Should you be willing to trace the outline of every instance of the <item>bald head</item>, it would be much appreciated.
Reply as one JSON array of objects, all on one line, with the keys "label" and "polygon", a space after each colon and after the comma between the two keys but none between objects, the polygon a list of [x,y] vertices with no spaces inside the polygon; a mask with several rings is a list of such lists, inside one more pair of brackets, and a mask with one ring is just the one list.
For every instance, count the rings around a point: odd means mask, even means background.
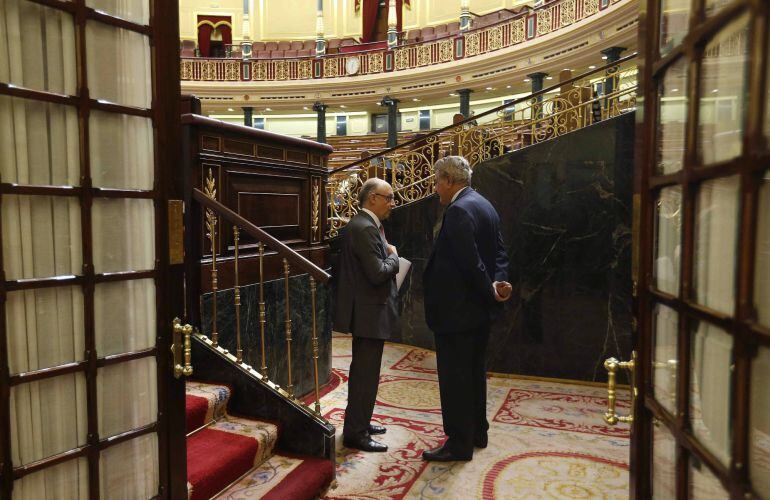
[{"label": "bald head", "polygon": [[388,218],[392,209],[395,205],[393,189],[388,182],[378,178],[372,178],[364,182],[359,195],[359,207],[368,209],[377,216],[381,221]]}]

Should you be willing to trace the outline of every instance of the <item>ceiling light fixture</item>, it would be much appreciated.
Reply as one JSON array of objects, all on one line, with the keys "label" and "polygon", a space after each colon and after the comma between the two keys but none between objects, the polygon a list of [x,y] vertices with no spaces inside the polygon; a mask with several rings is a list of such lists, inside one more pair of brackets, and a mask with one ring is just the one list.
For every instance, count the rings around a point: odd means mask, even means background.
[{"label": "ceiling light fixture", "polygon": [[507,85],[506,88],[509,89],[511,88],[511,85]]},{"label": "ceiling light fixture", "polygon": [[531,80],[527,78],[523,80],[525,83],[529,83]]},{"label": "ceiling light fixture", "polygon": [[551,80],[554,78],[550,76],[549,76],[545,78],[547,79],[545,80]]},{"label": "ceiling light fixture", "polygon": [[415,102],[419,102],[421,100],[417,98],[415,98],[411,99]]},{"label": "ceiling light fixture", "polygon": [[235,110],[232,108],[228,108],[227,111],[232,112]]},{"label": "ceiling light fixture", "polygon": [[272,109],[270,108],[265,108],[265,111],[268,112],[272,111]]},{"label": "ceiling light fixture", "polygon": [[488,91],[493,90],[493,87],[486,87],[487,92]]},{"label": "ceiling light fixture", "polygon": [[452,93],[450,93],[449,96],[456,97],[457,95],[458,94]]},{"label": "ceiling light fixture", "polygon": [[591,65],[587,68],[591,69],[595,69],[596,67],[595,65]]},{"label": "ceiling light fixture", "polygon": [[308,110],[310,109],[306,106],[303,106],[303,110]]},{"label": "ceiling light fixture", "polygon": [[602,57],[603,60],[607,60],[608,58],[609,57],[605,55],[603,56]]}]

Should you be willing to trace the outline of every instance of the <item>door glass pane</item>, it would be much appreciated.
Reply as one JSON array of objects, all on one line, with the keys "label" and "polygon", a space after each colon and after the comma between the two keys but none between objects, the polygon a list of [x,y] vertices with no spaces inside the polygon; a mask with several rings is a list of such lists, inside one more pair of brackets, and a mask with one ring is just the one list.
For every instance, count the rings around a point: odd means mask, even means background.
[{"label": "door glass pane", "polygon": [[36,90],[71,95],[76,95],[76,62],[74,21],[71,15],[60,10],[44,7],[28,1],[14,0],[4,0],[0,11],[0,81]]},{"label": "door glass pane", "polygon": [[27,475],[20,479],[15,481],[13,487],[13,500],[57,500],[62,499],[75,500],[88,499],[88,464],[86,458],[79,458]]},{"label": "door glass pane", "polygon": [[70,276],[82,273],[82,245],[81,224],[79,200],[73,197],[24,196],[10,195],[2,195],[2,214],[3,261],[7,279],[11,280],[60,276]]},{"label": "door glass pane", "polygon": [[732,360],[733,338],[721,329],[705,322],[696,322],[691,339],[690,418],[694,436],[726,466],[729,462],[731,438],[730,433],[731,426],[730,415]]},{"label": "door glass pane", "polygon": [[653,430],[653,445],[652,468],[653,498],[657,500],[672,500],[676,498],[676,446],[675,439],[666,426],[655,420]]},{"label": "door glass pane", "polygon": [[98,370],[97,383],[99,433],[100,437],[106,437],[144,426],[153,422],[157,419],[157,378],[155,357],[149,357],[107,366]]},{"label": "door glass pane", "polygon": [[[142,350],[155,345],[156,331],[156,289],[154,280],[149,279],[101,283],[95,286],[94,299],[95,329],[97,356],[102,357],[114,354]],[[114,306],[121,303],[121,307]]]},{"label": "door glass pane", "polygon": [[141,117],[96,111],[92,111],[90,117],[90,145],[91,169],[94,187],[149,190],[153,188],[154,173],[153,142],[153,129],[151,119]]},{"label": "door glass pane", "polygon": [[759,322],[766,326],[770,326],[770,170],[765,172],[763,181],[760,185],[759,199],[755,275],[755,302]]},{"label": "door glass pane", "polygon": [[662,56],[669,52],[682,41],[687,33],[689,20],[691,0],[661,0],[661,7],[660,32],[660,52]]},{"label": "door glass pane", "polygon": [[147,25],[149,22],[149,0],[87,0],[86,5],[93,8],[124,19],[140,24]]},{"label": "door glass pane", "polygon": [[705,0],[705,13],[707,17],[712,16],[721,10],[725,6],[729,4],[733,0]]},{"label": "door glass pane", "polygon": [[758,493],[762,499],[770,499],[770,391],[767,384],[770,379],[770,348],[762,346],[752,364],[750,425],[749,472],[754,491]]},{"label": "door glass pane", "polygon": [[743,125],[747,95],[746,80],[748,53],[748,15],[744,15],[723,28],[706,47],[702,64],[700,87],[701,100],[699,122],[698,151],[704,165],[732,159],[741,154]]},{"label": "door glass pane", "polygon": [[665,75],[660,84],[659,95],[658,122],[656,130],[657,163],[656,170],[658,174],[668,174],[681,170],[684,158],[687,108],[687,61],[682,57],[680,60],[667,69]]},{"label": "door glass pane", "polygon": [[152,199],[105,199],[99,198],[93,200],[93,240],[94,268],[97,273],[154,269],[155,252],[154,243],[154,208]]},{"label": "door glass pane", "polygon": [[149,41],[147,37],[138,33],[105,25],[94,21],[89,21],[86,26],[87,50],[87,63],[89,90],[92,98],[98,99],[135,107],[149,108],[151,103],[151,59]]},{"label": "door glass pane", "polygon": [[681,247],[682,192],[680,186],[673,186],[662,189],[656,204],[656,235],[653,274],[654,286],[661,291],[674,295],[679,295],[679,290]]},{"label": "door glass pane", "polygon": [[74,373],[11,387],[10,409],[11,421],[12,457],[14,466],[18,466],[42,459],[86,444],[87,434],[86,385],[84,373]]},{"label": "door glass pane", "polygon": [[695,457],[691,457],[689,471],[689,493],[688,498],[700,500],[728,500],[730,497],[717,477],[708,469],[706,465],[697,460]]},{"label": "door glass pane", "polygon": [[85,355],[83,294],[80,286],[71,286],[11,292],[7,294],[6,309],[6,324],[9,370],[13,374],[52,367],[71,362],[83,360]]},{"label": "door glass pane", "polygon": [[655,329],[654,334],[653,361],[653,392],[656,399],[663,407],[673,415],[676,415],[676,399],[678,328],[678,315],[676,311],[662,304],[656,304],[653,312]]},{"label": "door glass pane", "polygon": [[158,493],[159,480],[158,475],[158,442],[156,433],[151,433],[110,447],[102,451],[100,457],[100,486],[101,498],[108,499],[142,499],[155,497]]},{"label": "door glass pane", "polygon": [[26,185],[64,185],[75,186],[79,185],[80,169],[79,143],[79,129],[77,112],[74,107],[25,99],[0,96],[0,178],[2,182]]},{"label": "door glass pane", "polygon": [[700,187],[696,201],[695,244],[695,266],[694,281],[695,299],[701,304],[718,311],[730,314],[734,311],[735,281],[735,271],[737,264],[737,249],[739,190],[739,176],[705,181]]}]

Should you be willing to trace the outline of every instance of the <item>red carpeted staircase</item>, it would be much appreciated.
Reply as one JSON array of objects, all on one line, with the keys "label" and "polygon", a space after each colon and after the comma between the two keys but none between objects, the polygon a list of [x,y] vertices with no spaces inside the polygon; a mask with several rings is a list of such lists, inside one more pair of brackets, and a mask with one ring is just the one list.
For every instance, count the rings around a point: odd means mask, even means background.
[{"label": "red carpeted staircase", "polygon": [[228,386],[188,381],[186,388],[187,465],[188,473],[188,495],[191,500],[206,500],[212,498],[236,499],[240,498],[313,499],[320,495],[332,482],[334,475],[332,463],[328,460],[310,457],[303,457],[274,453],[274,448],[278,439],[279,427],[273,423],[229,415],[226,411],[231,392]]}]

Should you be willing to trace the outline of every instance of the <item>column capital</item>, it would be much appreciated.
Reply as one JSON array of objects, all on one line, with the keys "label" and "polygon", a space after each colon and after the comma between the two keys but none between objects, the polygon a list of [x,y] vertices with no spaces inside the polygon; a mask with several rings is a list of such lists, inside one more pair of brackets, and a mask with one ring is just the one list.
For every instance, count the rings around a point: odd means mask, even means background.
[{"label": "column capital", "polygon": [[397,106],[400,101],[400,100],[391,97],[386,95],[387,96],[383,97],[380,103],[380,106]]},{"label": "column capital", "polygon": [[316,101],[313,105],[312,110],[318,112],[325,112],[325,111],[328,107],[329,106],[323,103],[324,102]]},{"label": "column capital", "polygon": [[548,76],[548,73],[542,72],[537,72],[526,75],[529,78],[533,80],[538,79],[542,79]]},{"label": "column capital", "polygon": [[475,91],[472,91],[474,90],[467,88],[463,88],[465,89],[458,89],[456,92],[461,95],[464,94],[469,94]]},{"label": "column capital", "polygon": [[607,62],[613,62],[619,59],[622,51],[628,50],[624,47],[615,46],[604,49],[600,52],[607,57]]}]

